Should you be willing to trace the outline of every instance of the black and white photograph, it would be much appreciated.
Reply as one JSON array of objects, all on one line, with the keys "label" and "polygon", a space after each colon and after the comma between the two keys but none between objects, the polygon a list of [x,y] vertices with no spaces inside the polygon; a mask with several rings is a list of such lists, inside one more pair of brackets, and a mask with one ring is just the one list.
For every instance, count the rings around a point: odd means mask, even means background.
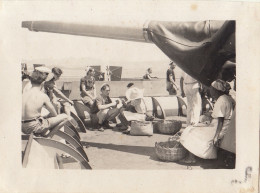
[{"label": "black and white photograph", "polygon": [[106,1],[97,1],[1,1],[1,7],[1,61],[1,81],[3,108],[1,112],[1,125],[2,137],[0,146],[3,158],[1,164],[0,173],[4,180],[0,184],[0,192],[212,192],[259,192],[259,65],[258,46],[260,29],[260,3],[216,1]]}]

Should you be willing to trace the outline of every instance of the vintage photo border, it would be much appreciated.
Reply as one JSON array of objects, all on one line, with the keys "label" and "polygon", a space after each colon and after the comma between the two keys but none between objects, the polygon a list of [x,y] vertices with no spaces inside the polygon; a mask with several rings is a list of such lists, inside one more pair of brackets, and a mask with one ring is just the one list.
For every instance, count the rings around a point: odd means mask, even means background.
[{"label": "vintage photo border", "polygon": [[[237,109],[236,126],[237,146],[236,169],[232,170],[204,170],[200,171],[180,170],[148,170],[100,170],[96,171],[56,170],[33,170],[23,169],[21,163],[21,138],[20,134],[21,108],[21,84],[20,65],[22,57],[19,50],[22,46],[26,47],[26,41],[16,33],[14,29],[21,27],[22,20],[27,17],[41,10],[42,1],[34,2],[13,2],[1,1],[0,5],[1,41],[0,71],[1,83],[1,93],[0,97],[2,104],[0,121],[1,125],[0,146],[0,179],[0,192],[195,192],[257,192],[258,187],[259,157],[259,63],[260,17],[260,8],[259,3],[239,2],[199,2],[153,1],[150,5],[154,9],[154,5],[165,8],[173,5],[180,7],[186,5],[192,9],[183,11],[184,18],[177,17],[173,20],[190,19],[194,20],[217,19],[236,19],[237,79]],[[146,1],[125,1],[132,6],[126,7],[117,1],[112,1],[121,9],[130,9],[141,2],[150,6]],[[69,4],[73,5],[72,1],[57,1],[53,2],[44,2],[42,8],[54,4],[58,5]],[[32,8],[30,13],[23,11],[25,5]],[[214,10],[223,10],[218,14],[214,14]],[[38,9],[32,9],[38,5]],[[193,10],[194,4],[197,10]]]}]

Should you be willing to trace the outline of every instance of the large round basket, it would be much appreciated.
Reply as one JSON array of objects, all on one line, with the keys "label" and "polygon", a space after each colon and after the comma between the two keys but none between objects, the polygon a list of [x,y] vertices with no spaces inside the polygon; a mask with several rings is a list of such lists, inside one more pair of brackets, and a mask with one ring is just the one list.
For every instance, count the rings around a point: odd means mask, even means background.
[{"label": "large round basket", "polygon": [[153,135],[153,131],[152,122],[148,121],[132,121],[131,123],[131,127],[130,134],[133,135],[138,135],[149,136]]},{"label": "large round basket", "polygon": [[182,126],[182,122],[177,120],[162,120],[164,121],[159,121],[157,124],[158,131],[163,134],[166,134],[173,135],[179,131],[180,131],[180,130]]},{"label": "large round basket", "polygon": [[167,142],[163,142],[155,143],[155,152],[159,159],[163,161],[167,161],[174,162],[178,161],[184,158],[187,154],[187,150],[181,145],[179,141],[174,138],[170,138]]}]

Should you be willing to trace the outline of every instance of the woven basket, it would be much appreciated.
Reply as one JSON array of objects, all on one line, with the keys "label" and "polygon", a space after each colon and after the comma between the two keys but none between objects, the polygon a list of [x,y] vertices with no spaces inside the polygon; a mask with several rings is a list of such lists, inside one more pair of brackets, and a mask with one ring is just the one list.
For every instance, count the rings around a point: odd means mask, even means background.
[{"label": "woven basket", "polygon": [[167,142],[163,142],[155,143],[155,152],[159,159],[163,161],[168,161],[175,162],[180,160],[184,158],[187,154],[187,150],[182,146],[178,140],[178,137],[174,136],[176,137],[171,137]]},{"label": "woven basket", "polygon": [[130,134],[133,135],[141,135],[148,136],[146,135],[150,136],[153,135],[153,131],[152,122],[146,121],[132,121],[131,123],[131,127]]},{"label": "woven basket", "polygon": [[180,131],[181,127],[182,127],[182,123],[181,121],[173,120],[162,120],[164,121],[159,121],[157,124],[158,131],[163,134],[168,134],[173,135],[179,131]]}]

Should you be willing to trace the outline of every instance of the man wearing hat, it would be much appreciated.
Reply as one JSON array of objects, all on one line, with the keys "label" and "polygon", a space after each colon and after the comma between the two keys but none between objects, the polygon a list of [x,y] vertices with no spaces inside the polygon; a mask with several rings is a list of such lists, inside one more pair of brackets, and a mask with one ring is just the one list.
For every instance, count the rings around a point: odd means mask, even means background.
[{"label": "man wearing hat", "polygon": [[[222,80],[218,79],[211,84],[210,91],[211,95],[216,102],[213,109],[212,116],[212,121],[210,124],[206,124],[200,123],[200,125],[195,125],[187,127],[183,132],[180,139],[180,143],[190,152],[188,156],[180,162],[189,163],[196,162],[196,158],[194,155],[201,158],[206,159],[217,159],[217,149],[219,146],[221,141],[224,137],[230,127],[231,122],[231,118],[234,112],[234,108],[235,108],[233,100],[229,94],[230,88],[231,90],[230,84]],[[232,145],[232,142],[229,144]]]},{"label": "man wearing hat", "polygon": [[125,133],[129,133],[131,129],[130,126],[129,121],[137,120],[141,121],[145,121],[146,115],[147,110],[145,104],[143,100],[143,90],[136,87],[131,87],[126,91],[126,95],[127,101],[122,101],[123,103],[123,108],[121,108],[120,113],[121,114],[117,117],[120,119],[122,126],[121,130],[127,130],[123,132]]},{"label": "man wearing hat", "polygon": [[177,94],[177,90],[178,88],[175,82],[175,75],[174,70],[176,66],[176,64],[172,62],[168,65],[170,65],[169,69],[167,70],[166,77],[167,75],[166,82],[167,80],[166,84],[167,88],[166,88],[169,93],[169,95],[175,95]]},{"label": "man wearing hat", "polygon": [[[28,134],[33,133],[36,135],[40,135],[42,136],[53,137],[48,135],[48,132],[53,129],[60,129],[70,118],[66,114],[62,114],[58,115],[57,114],[49,98],[42,90],[44,82],[48,77],[50,71],[45,68],[47,67],[38,67],[41,69],[35,69],[30,76],[31,87],[25,92],[23,92],[22,101],[22,129],[23,133]],[[47,108],[51,116],[47,118],[41,116],[41,111],[43,107]]]},{"label": "man wearing hat", "polygon": [[[39,66],[41,67],[35,67],[34,71],[29,73],[28,75],[29,79],[30,80],[30,75],[31,77],[32,73],[36,71],[43,75],[45,79],[45,81],[48,81],[52,79],[53,78],[53,74],[52,74],[50,69],[44,66]],[[29,81],[25,79],[23,82],[23,89],[22,91],[23,93],[29,90],[32,86],[31,81],[30,81]]]}]

